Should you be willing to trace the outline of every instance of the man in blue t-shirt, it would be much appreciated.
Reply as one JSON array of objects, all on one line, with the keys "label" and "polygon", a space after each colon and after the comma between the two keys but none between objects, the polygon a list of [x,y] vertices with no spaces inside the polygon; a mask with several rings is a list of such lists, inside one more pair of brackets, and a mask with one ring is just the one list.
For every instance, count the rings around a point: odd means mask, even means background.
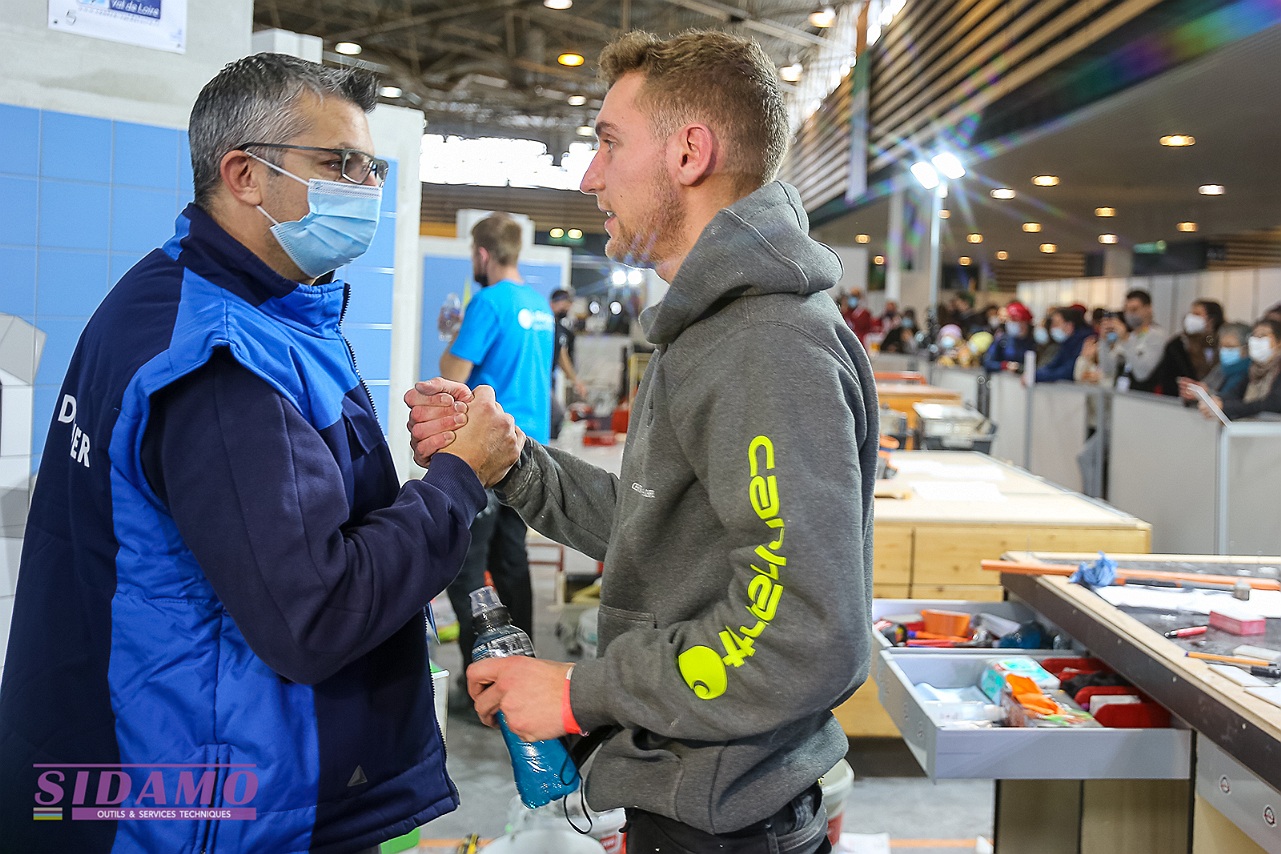
[{"label": "man in blue t-shirt", "polygon": [[[471,232],[473,276],[482,289],[469,300],[458,335],[440,359],[441,375],[469,385],[492,385],[497,400],[525,434],[544,444],[550,439],[550,386],[555,337],[555,320],[548,301],[523,282],[517,267],[522,237],[520,224],[508,214],[496,213],[476,223]],[[488,569],[498,594],[511,613],[514,624],[533,636],[531,581],[525,542],[527,527],[516,511],[500,503],[490,490],[486,508],[479,513],[471,527],[472,544],[459,574],[447,591],[459,621],[464,672],[470,663],[474,637],[468,593],[484,585],[484,573]]]}]

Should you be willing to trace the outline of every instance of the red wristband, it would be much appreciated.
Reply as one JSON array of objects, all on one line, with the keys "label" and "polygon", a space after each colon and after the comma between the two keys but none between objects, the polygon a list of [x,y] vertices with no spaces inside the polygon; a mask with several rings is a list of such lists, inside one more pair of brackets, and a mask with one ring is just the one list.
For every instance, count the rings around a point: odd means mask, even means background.
[{"label": "red wristband", "polygon": [[571,676],[573,669],[572,665],[567,672],[562,695],[561,714],[562,725],[568,734],[581,735],[585,733],[575,719],[572,710],[570,697],[571,687]]}]

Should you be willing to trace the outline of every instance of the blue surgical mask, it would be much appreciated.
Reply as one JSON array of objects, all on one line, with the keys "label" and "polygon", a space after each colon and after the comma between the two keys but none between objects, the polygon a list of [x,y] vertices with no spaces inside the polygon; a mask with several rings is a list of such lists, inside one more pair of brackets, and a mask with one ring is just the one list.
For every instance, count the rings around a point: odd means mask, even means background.
[{"label": "blue surgical mask", "polygon": [[1223,347],[1219,349],[1219,359],[1223,367],[1232,367],[1242,362],[1244,358],[1239,348],[1231,347]]},{"label": "blue surgical mask", "polygon": [[1033,336],[1035,343],[1042,346],[1048,343],[1050,339],[1049,333],[1047,331],[1043,326],[1036,326],[1033,331]]},{"label": "blue surgical mask", "polygon": [[956,339],[950,336],[944,336],[939,340],[939,344],[942,349],[947,350],[954,349],[957,343]]},{"label": "blue surgical mask", "polygon": [[859,303],[859,299],[855,297],[852,297],[847,299],[847,304],[849,308],[854,308],[858,307]]},{"label": "blue surgical mask", "polygon": [[1064,329],[1060,327],[1055,327],[1050,330],[1050,338],[1057,343],[1063,343],[1069,337],[1069,333]]},{"label": "blue surgical mask", "polygon": [[1114,331],[1110,331],[1105,334],[1105,340],[1109,345],[1113,344],[1117,341],[1119,337],[1118,333]]},{"label": "blue surgical mask", "polygon": [[908,330],[912,330],[914,327],[914,321],[910,318],[903,318],[901,322],[901,327]]},{"label": "blue surgical mask", "polygon": [[301,220],[280,222],[259,205],[257,209],[273,223],[271,230],[286,253],[304,275],[314,279],[353,261],[368,250],[378,226],[381,200],[381,187],[343,181],[307,180],[246,151],[272,169],[308,186],[309,212]]},{"label": "blue surgical mask", "polygon": [[1015,338],[1021,338],[1023,334],[1023,328],[1022,324],[1016,321],[1007,321],[1005,324],[1005,330],[1008,335]]}]

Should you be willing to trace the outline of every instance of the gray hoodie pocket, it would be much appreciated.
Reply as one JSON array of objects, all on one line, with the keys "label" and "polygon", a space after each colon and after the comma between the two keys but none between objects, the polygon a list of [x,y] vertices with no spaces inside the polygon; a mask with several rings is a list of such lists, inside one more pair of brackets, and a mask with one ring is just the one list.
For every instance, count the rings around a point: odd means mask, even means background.
[{"label": "gray hoodie pocket", "polygon": [[605,646],[615,638],[629,630],[636,628],[652,629],[657,627],[657,619],[655,613],[626,610],[602,604],[599,608],[598,625],[598,639],[599,649],[603,652]]}]

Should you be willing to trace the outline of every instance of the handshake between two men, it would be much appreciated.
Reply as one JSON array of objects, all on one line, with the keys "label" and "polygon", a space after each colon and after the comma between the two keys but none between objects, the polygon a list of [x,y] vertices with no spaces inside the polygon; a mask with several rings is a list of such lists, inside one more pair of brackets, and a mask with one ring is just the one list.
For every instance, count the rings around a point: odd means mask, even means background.
[{"label": "handshake between two men", "polygon": [[496,401],[493,387],[482,385],[470,390],[466,385],[439,377],[419,382],[405,394],[404,401],[411,410],[407,426],[415,462],[426,468],[434,454],[446,448],[469,465],[486,488],[490,488],[505,476],[518,459],[526,439],[525,435]]}]

